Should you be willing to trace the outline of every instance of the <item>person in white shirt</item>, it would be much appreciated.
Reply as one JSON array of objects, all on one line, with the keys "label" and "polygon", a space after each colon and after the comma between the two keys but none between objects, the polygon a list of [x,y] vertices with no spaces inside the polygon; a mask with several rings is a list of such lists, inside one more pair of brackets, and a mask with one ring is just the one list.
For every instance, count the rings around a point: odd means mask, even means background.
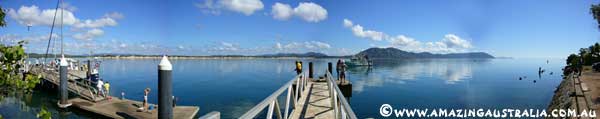
[{"label": "person in white shirt", "polygon": [[104,92],[103,88],[104,82],[103,83],[102,79],[99,79],[97,83],[98,95],[101,96],[99,95],[104,94]]}]

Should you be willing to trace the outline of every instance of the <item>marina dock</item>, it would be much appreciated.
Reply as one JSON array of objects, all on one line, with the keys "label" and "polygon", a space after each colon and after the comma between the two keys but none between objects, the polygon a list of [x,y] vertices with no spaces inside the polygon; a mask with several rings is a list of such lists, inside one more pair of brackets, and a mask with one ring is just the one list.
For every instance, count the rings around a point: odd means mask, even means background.
[{"label": "marina dock", "polygon": [[[145,119],[158,118],[157,108],[148,112],[138,111],[138,107],[142,107],[142,102],[124,99],[123,100],[116,98],[114,98],[109,101],[108,100],[100,102],[92,102],[84,99],[78,98],[68,100],[73,104],[73,106],[86,111],[91,112],[107,117],[115,119],[135,118],[140,119]],[[199,107],[195,106],[175,106],[173,109],[173,119],[192,119],[199,110]]]},{"label": "marina dock", "polygon": [[[78,96],[67,100],[70,104],[63,108],[70,106],[89,112],[109,118],[122,119],[128,119],[133,118],[140,119],[159,118],[159,105],[151,104],[157,107],[149,111],[138,111],[138,108],[143,106],[142,102],[138,101],[123,99],[113,98],[109,100],[105,97],[98,94],[98,90],[91,86],[92,82],[86,79],[86,72],[79,70],[68,70],[67,77],[67,85],[68,91]],[[40,76],[42,80],[58,87],[61,85],[58,70],[49,66],[44,67],[44,65],[31,65],[30,67],[29,73],[36,74]],[[172,108],[172,117],[175,119],[190,119],[194,118],[199,110],[199,106],[176,106]]]}]

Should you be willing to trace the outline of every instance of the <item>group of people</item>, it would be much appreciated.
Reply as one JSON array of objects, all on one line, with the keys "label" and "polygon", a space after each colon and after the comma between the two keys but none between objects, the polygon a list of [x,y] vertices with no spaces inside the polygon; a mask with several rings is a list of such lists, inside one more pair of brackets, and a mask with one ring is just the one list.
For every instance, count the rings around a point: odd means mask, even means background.
[{"label": "group of people", "polygon": [[102,79],[99,79],[97,82],[97,86],[96,84],[99,94],[98,92],[98,96],[102,96],[107,97],[108,100],[111,100],[112,98],[109,93],[110,91],[110,84],[107,80],[105,83]]},{"label": "group of people", "polygon": [[[336,67],[336,71],[338,75],[338,79],[342,81],[345,81],[345,72],[347,67],[344,60],[340,59],[337,62]],[[297,75],[300,75],[302,72],[302,62],[300,61],[295,61],[296,68],[294,70],[296,71]]]}]

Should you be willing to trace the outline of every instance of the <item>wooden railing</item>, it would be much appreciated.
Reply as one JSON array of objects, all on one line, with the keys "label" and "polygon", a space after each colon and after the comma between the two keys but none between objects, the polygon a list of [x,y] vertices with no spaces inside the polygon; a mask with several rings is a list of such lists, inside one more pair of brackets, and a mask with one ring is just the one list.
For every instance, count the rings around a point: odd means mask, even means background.
[{"label": "wooden railing", "polygon": [[[88,80],[85,80],[85,77],[81,77],[75,74],[69,73],[68,74],[68,80],[71,80],[66,84],[70,85],[74,85],[72,86],[74,87],[68,86],[68,90],[77,94],[82,97],[92,101],[96,101],[98,97],[94,96],[99,92],[92,86],[90,85],[93,83]],[[54,68],[41,68],[44,66],[39,66],[39,68],[31,68],[30,71],[36,72],[46,78],[53,78],[49,80],[59,86],[59,78],[58,70]],[[72,79],[84,79],[78,81]],[[86,93],[88,94],[83,94]]]},{"label": "wooden railing", "polygon": [[[299,98],[302,97],[302,93],[305,89],[307,84],[307,79],[304,72],[296,76],[281,87],[265,99],[251,109],[240,117],[240,119],[247,119],[256,118],[265,108],[269,108],[266,117],[268,119],[272,119],[273,115],[279,119],[288,119],[290,113],[294,110],[290,110],[290,108],[294,109],[293,105],[297,104]],[[279,105],[278,97],[284,93],[283,92],[287,90],[287,93],[285,103],[284,114],[281,113],[281,109]],[[297,84],[294,90],[292,90],[294,82]],[[290,103],[293,103],[291,108]]]}]

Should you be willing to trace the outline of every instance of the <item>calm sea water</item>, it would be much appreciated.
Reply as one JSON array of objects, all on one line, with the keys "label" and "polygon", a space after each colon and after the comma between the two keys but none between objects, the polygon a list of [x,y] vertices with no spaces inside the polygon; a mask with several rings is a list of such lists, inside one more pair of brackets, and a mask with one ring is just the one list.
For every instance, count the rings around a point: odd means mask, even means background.
[{"label": "calm sea water", "polygon": [[[554,89],[560,82],[561,68],[565,61],[561,59],[549,60],[548,64],[545,59],[421,59],[417,60],[377,60],[372,68],[358,67],[348,69],[347,78],[353,82],[352,96],[349,101],[359,118],[373,117],[380,118],[379,109],[382,104],[389,104],[396,108],[452,108],[456,109],[483,108],[524,108],[545,109],[551,99]],[[220,111],[223,118],[233,118],[241,115],[279,88],[294,77],[294,59],[254,59],[252,60],[171,60],[173,67],[173,75],[174,95],[178,97],[177,105],[192,105],[200,107],[199,115],[203,115],[211,111]],[[126,99],[143,100],[143,88],[152,88],[149,98],[150,103],[157,103],[157,66],[159,59],[155,60],[103,60],[100,72],[102,77],[111,84],[111,94],[118,97],[124,92]],[[95,115],[74,109],[60,110],[56,108],[57,95],[55,91],[39,90],[32,95],[21,96],[17,95],[4,96],[0,101],[0,114],[7,118],[34,118],[42,105],[48,107],[55,117],[68,118],[95,118]],[[317,75],[323,75],[327,62],[335,62],[337,59],[302,59],[307,69],[307,62],[313,62]],[[547,72],[538,77],[538,67],[544,68]],[[522,80],[518,77],[527,77]]]}]

